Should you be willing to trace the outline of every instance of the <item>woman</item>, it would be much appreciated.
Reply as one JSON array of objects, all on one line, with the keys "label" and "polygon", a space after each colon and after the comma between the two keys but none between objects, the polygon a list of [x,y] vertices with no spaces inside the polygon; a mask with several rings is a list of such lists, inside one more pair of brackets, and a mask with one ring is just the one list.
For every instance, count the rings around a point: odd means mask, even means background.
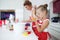
[{"label": "woman", "polygon": [[33,18],[35,7],[36,6],[33,7],[31,2],[28,0],[26,0],[24,3],[24,7],[31,12],[28,14],[31,14],[27,17],[30,17],[26,20],[23,21],[27,22],[31,22]]},{"label": "woman", "polygon": [[50,33],[46,32],[45,31],[49,24],[49,19],[47,19],[47,11],[48,13],[47,8],[48,5],[46,4],[44,5],[40,5],[36,10],[36,18],[37,20],[33,22],[32,23],[32,28],[34,32],[38,38],[38,40],[47,40],[49,35],[49,34]]},{"label": "woman", "polygon": [[29,15],[26,16],[28,17],[27,20],[22,21],[25,22],[26,22],[25,27],[25,31],[28,31],[28,34],[31,34],[31,26],[30,28],[33,17],[33,14],[32,13],[34,9],[33,8],[35,7],[33,7],[31,2],[28,0],[26,0],[24,3],[24,7],[28,10],[30,11]]}]

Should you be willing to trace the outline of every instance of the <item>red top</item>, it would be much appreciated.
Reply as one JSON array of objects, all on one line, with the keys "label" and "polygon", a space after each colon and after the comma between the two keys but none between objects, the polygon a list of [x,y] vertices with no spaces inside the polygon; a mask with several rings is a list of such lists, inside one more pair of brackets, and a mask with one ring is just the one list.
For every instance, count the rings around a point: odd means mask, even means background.
[{"label": "red top", "polygon": [[[32,28],[34,32],[38,38],[38,40],[47,40],[48,36],[46,36],[50,34],[47,32],[38,32],[37,28],[35,26],[35,22],[32,22]],[[40,23],[38,19],[37,22],[41,24],[44,22],[40,21]]]}]

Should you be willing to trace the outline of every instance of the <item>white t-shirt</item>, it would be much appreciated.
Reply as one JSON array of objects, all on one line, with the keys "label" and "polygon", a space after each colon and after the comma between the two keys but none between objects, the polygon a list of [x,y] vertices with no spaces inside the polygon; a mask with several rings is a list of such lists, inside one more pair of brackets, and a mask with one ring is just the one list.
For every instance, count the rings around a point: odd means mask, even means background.
[{"label": "white t-shirt", "polygon": [[32,15],[32,13],[33,7],[31,11],[30,9],[30,11],[25,9],[24,11],[24,15],[23,13],[24,20],[29,20]]}]

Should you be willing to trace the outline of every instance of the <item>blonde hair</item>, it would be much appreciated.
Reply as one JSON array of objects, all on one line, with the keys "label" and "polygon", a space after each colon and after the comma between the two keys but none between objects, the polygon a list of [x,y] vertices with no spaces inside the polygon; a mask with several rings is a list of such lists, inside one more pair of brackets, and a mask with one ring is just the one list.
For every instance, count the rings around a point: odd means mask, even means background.
[{"label": "blonde hair", "polygon": [[49,6],[46,4],[42,5],[41,5],[37,7],[37,9],[41,8],[42,11],[44,11],[48,12],[47,7]]},{"label": "blonde hair", "polygon": [[[46,15],[49,15],[47,14],[48,12],[47,7],[49,6],[46,4],[42,5],[41,5],[36,8],[37,11],[40,7],[42,11],[46,11]],[[36,12],[35,11],[35,16],[37,16],[38,17]]]}]

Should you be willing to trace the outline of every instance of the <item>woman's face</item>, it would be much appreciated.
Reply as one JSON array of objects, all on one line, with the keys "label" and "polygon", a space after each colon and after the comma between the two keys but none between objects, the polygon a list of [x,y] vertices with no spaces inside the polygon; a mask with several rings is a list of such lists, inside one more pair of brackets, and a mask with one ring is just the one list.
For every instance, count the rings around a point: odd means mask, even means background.
[{"label": "woman's face", "polygon": [[32,9],[31,6],[27,5],[25,5],[25,7],[27,10],[31,10]]}]

